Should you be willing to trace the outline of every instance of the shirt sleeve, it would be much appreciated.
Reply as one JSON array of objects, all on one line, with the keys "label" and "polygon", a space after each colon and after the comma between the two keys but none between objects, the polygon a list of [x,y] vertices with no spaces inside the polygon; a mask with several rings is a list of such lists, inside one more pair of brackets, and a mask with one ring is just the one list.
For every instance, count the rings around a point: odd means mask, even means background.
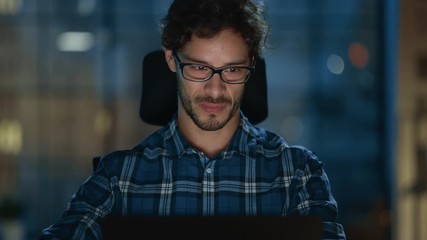
[{"label": "shirt sleeve", "polygon": [[39,239],[41,240],[50,239],[74,239],[78,240],[83,239],[89,240],[102,239],[101,234],[100,221],[107,215],[112,212],[116,201],[114,197],[113,189],[111,181],[108,177],[103,166],[99,166],[94,174],[89,177],[79,188],[67,205],[61,217],[57,222],[43,230]]},{"label": "shirt sleeve", "polygon": [[322,219],[323,230],[322,239],[346,239],[343,227],[337,220],[338,208],[337,203],[332,194],[329,180],[325,171],[323,163],[319,161],[316,155],[312,152],[302,147],[292,150],[297,150],[291,152],[292,161],[294,165],[294,177],[292,180],[290,190],[290,198],[289,215],[301,215],[316,216]]}]

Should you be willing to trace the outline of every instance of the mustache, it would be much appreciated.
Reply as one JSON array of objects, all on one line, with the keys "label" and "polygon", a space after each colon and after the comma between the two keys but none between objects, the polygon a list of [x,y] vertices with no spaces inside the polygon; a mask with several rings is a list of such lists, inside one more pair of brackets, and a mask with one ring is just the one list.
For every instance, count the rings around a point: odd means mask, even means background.
[{"label": "mustache", "polygon": [[230,104],[232,103],[231,99],[227,98],[223,96],[216,98],[214,98],[210,96],[198,96],[195,98],[195,102],[198,103],[206,102],[209,103],[226,103]]}]

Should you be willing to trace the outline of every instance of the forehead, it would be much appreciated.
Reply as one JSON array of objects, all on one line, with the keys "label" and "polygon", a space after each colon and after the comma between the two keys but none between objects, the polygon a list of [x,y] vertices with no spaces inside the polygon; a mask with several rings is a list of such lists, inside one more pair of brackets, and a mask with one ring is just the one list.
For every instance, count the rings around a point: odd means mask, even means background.
[{"label": "forehead", "polygon": [[214,59],[221,59],[225,62],[230,61],[234,61],[242,59],[244,60],[249,58],[249,50],[247,45],[244,40],[240,34],[230,29],[224,29],[216,35],[212,37],[208,38],[200,37],[193,34],[191,40],[183,47],[182,51],[185,56],[203,61],[210,62],[214,61]]}]

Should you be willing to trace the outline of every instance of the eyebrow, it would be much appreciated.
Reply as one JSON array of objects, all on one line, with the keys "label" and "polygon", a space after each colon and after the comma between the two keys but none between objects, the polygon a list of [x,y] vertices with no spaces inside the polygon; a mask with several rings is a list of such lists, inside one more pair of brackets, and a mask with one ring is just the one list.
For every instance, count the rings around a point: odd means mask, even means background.
[{"label": "eyebrow", "polygon": [[[194,58],[191,57],[183,53],[182,52],[182,56],[186,59],[185,60],[198,64],[201,64],[213,67],[216,68],[208,63],[208,62]],[[238,65],[243,65],[248,61],[245,59],[241,59],[243,60],[238,60],[231,62],[227,63],[224,65],[219,68],[223,67]]]}]

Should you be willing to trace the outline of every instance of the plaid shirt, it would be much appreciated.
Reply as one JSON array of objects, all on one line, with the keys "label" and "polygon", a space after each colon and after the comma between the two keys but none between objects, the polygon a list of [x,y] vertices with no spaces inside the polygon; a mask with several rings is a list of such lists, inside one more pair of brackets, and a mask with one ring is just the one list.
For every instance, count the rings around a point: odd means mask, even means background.
[{"label": "plaid shirt", "polygon": [[113,152],[103,157],[93,175],[87,179],[73,196],[62,217],[57,223],[43,230],[41,239],[94,239],[101,239],[101,233],[99,223],[108,214],[156,216],[210,215],[243,215],[247,216],[262,215],[309,215],[320,216],[323,220],[323,239],[346,239],[342,225],[336,222],[337,204],[331,193],[330,185],[322,164],[312,152],[301,146],[290,146],[279,136],[250,124],[241,112],[241,123],[227,148],[212,160],[204,154],[196,150],[188,143],[180,132],[175,118],[165,127],[157,131],[131,150]]}]

